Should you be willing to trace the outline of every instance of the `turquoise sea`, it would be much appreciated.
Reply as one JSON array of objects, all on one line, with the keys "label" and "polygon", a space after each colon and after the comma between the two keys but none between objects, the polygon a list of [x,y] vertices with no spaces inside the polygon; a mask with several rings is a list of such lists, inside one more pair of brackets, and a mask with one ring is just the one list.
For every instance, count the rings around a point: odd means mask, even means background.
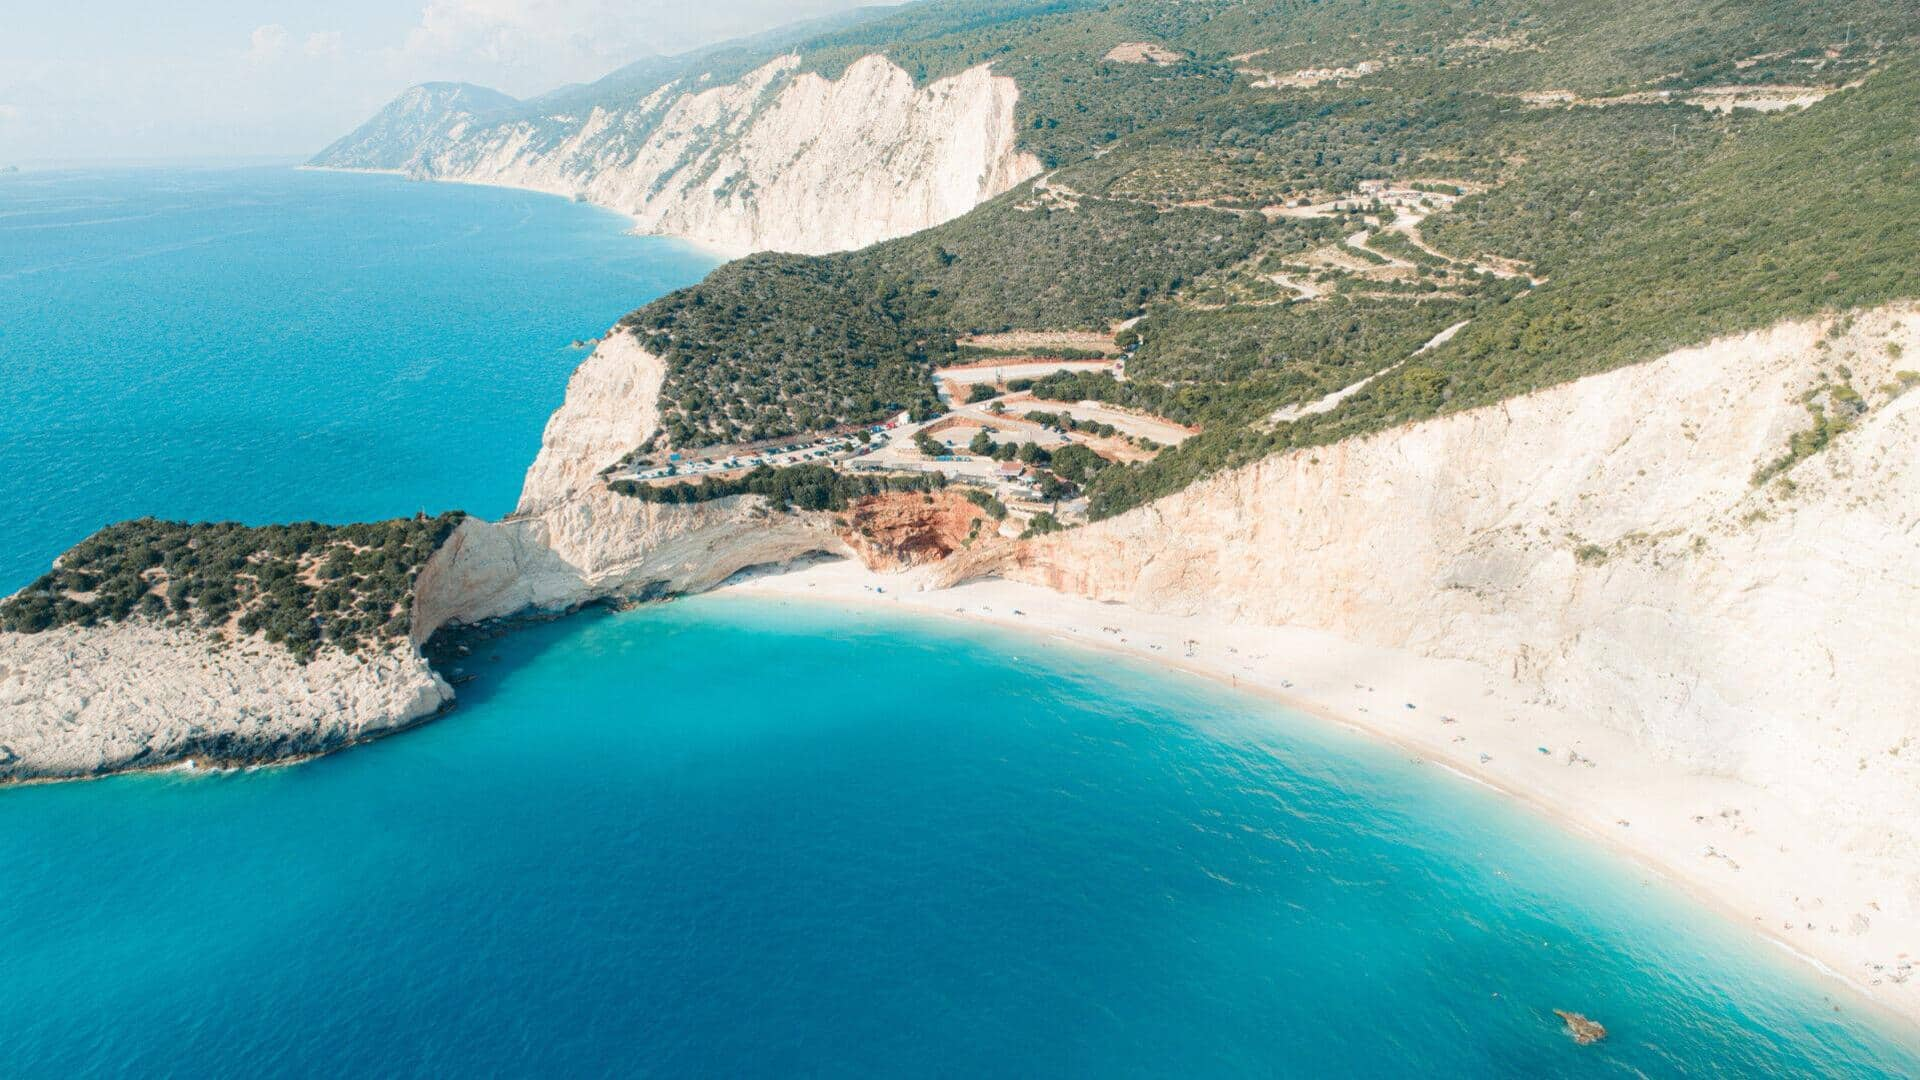
[{"label": "turquoise sea", "polygon": [[[1915,1042],[1771,947],[1628,863],[1442,771],[1262,700],[1104,655],[1006,632],[813,605],[721,596],[539,625],[476,648],[457,711],[410,733],[295,767],[201,776],[166,774],[0,791],[0,1076],[874,1075],[1439,1077],[1920,1075]],[[576,355],[565,345],[708,265],[686,248],[623,236],[619,218],[530,194],[280,170],[33,175],[0,180],[1,587],[14,588],[86,529],[124,514],[348,518],[450,506],[503,511]],[[1612,1029],[1606,1042],[1579,1048],[1562,1033],[1553,1008],[1584,1011]]]},{"label": "turquoise sea", "polygon": [[50,559],[104,523],[140,515],[243,520],[366,520],[455,507],[490,516],[510,511],[545,422],[584,352],[569,348],[650,298],[700,278],[715,259],[678,243],[625,236],[626,218],[531,193],[277,169],[140,170],[0,176],[0,532],[0,592],[10,592],[45,570]]}]

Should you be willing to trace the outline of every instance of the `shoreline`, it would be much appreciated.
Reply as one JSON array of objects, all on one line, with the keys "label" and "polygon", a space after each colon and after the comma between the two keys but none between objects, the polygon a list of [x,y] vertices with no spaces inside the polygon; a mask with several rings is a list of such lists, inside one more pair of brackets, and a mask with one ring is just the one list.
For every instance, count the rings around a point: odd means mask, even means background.
[{"label": "shoreline", "polygon": [[1199,617],[1158,615],[995,578],[931,590],[922,571],[882,575],[847,559],[746,571],[704,595],[876,606],[907,613],[972,621],[1125,655],[1268,698],[1294,711],[1408,752],[1416,760],[1515,800],[1583,840],[1597,841],[1788,954],[1913,1044],[1920,1038],[1920,960],[1908,955],[1920,926],[1898,886],[1833,849],[1825,832],[1766,791],[1730,778],[1694,774],[1639,747],[1622,732],[1577,722],[1480,664],[1355,644],[1317,630],[1215,622]]},{"label": "shoreline", "polygon": [[[63,784],[91,783],[122,777],[157,776],[170,774],[194,776],[221,775],[291,767],[314,761],[402,734],[442,719],[458,709],[458,694],[450,694],[433,709],[397,720],[375,730],[367,730],[331,745],[282,753],[241,754],[230,756],[195,754],[148,763],[111,766],[84,773],[0,778],[0,795],[14,789]],[[428,660],[428,670],[437,677],[440,673]]]},{"label": "shoreline", "polygon": [[436,176],[427,176],[415,181],[409,171],[396,169],[344,167],[301,163],[295,166],[296,170],[352,175],[374,175],[395,176],[415,182],[458,185],[516,191],[558,198],[574,204],[586,206],[622,217],[629,223],[623,233],[634,237],[666,240],[682,244],[711,259],[718,265],[752,254],[717,245],[709,240],[680,234],[648,231],[641,225],[639,217],[632,213],[575,195],[534,187],[491,180]]}]

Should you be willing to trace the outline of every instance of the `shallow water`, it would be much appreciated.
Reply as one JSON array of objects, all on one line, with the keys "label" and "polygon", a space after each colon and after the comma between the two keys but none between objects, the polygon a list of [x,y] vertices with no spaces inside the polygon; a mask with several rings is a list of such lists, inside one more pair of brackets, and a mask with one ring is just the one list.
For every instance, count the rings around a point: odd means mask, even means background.
[{"label": "shallow water", "polygon": [[[116,1066],[234,1076],[273,1072],[793,1074],[1564,1075],[1873,1075],[1914,1070],[1916,1061],[1759,941],[1481,790],[1267,703],[1046,641],[819,606],[714,598],[540,626],[476,649],[460,709],[421,730],[297,767],[219,776],[142,776],[0,793],[0,864],[13,869],[0,916],[0,1040],[13,1064],[46,1076]],[[1610,1026],[1606,1042],[1583,1049],[1562,1034],[1552,1008],[1580,1009]]]},{"label": "shallow water", "polygon": [[[884,1074],[1424,1076],[1920,1075],[1912,1045],[1744,929],[1702,911],[1647,874],[1446,773],[1251,696],[1011,632],[724,595],[537,626],[476,648],[456,712],[413,732],[296,767],[214,775],[161,774],[0,792],[0,1070],[11,1075]],[[0,230],[40,200],[131,221],[70,225],[25,253],[0,231],[0,300],[67,304],[69,337],[26,347],[17,321],[5,323],[3,526],[33,542],[3,555],[8,588],[92,525],[129,513],[348,518],[451,506],[503,510],[576,355],[563,346],[705,264],[684,249],[619,236],[620,221],[555,199],[368,178],[262,171],[165,177],[227,209],[193,218],[194,249],[155,235],[133,175],[35,181],[30,200],[0,183]],[[1582,1010],[1612,1029],[1605,1043],[1578,1048],[1562,1033],[1553,1008]],[[122,297],[150,332],[111,328]]]}]

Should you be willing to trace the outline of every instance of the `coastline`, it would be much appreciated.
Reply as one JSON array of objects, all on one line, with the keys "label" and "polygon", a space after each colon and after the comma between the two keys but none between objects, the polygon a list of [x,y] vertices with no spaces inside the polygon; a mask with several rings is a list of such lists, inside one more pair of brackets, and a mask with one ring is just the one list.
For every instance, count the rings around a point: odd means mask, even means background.
[{"label": "coastline", "polygon": [[295,767],[408,732],[444,718],[456,710],[459,704],[457,698],[448,698],[432,711],[399,720],[384,729],[363,733],[332,746],[293,753],[252,756],[190,756],[149,765],[137,765],[73,776],[42,776],[0,780],[0,794],[12,789],[61,784],[89,783],[121,777],[172,775],[199,776],[234,774]]},{"label": "coastline", "polygon": [[744,572],[706,596],[879,606],[901,612],[969,620],[1135,657],[1275,700],[1284,706],[1410,752],[1414,758],[1519,801],[1582,838],[1599,841],[1790,955],[1902,1030],[1909,1042],[1920,1027],[1920,981],[1908,978],[1920,961],[1908,954],[1920,923],[1900,883],[1875,866],[1836,850],[1822,831],[1768,793],[1733,779],[1693,774],[1648,752],[1622,732],[1578,722],[1482,665],[1356,644],[1307,628],[1216,623],[1193,617],[1158,615],[993,578],[944,589],[928,588],[925,572],[877,573],[846,559]]},{"label": "coastline", "polygon": [[[418,182],[467,186],[516,191],[548,196],[614,214],[626,219],[630,226],[625,231],[627,235],[666,240],[682,244],[703,256],[714,260],[716,264],[734,260],[751,253],[717,244],[709,239],[679,234],[649,231],[642,226],[637,215],[593,200],[580,198],[575,195],[536,187],[491,180],[436,176],[426,176]],[[402,169],[352,168],[303,163],[295,166],[296,170],[352,175],[357,174],[395,176],[411,179],[411,174]]]},{"label": "coastline", "polygon": [[55,627],[33,634],[0,634],[0,787],[81,780],[175,768],[187,763],[225,769],[305,760],[417,726],[451,710],[455,691],[404,638],[356,651],[329,650],[303,663],[287,651],[257,640],[221,642],[196,630],[128,621],[101,627]]}]

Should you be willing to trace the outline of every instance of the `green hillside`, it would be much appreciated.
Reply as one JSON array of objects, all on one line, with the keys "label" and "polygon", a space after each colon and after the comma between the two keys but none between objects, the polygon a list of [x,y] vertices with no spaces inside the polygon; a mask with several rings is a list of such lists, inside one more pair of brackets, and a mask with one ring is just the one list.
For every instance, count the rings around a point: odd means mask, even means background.
[{"label": "green hillside", "polygon": [[[677,446],[771,437],[872,419],[931,399],[930,372],[955,357],[956,336],[1004,330],[1104,330],[1141,315],[1127,381],[1090,375],[1041,382],[1042,396],[1109,399],[1202,427],[1202,434],[1149,463],[1104,470],[1088,484],[1097,517],[1172,491],[1215,469],[1509,396],[1790,316],[1920,294],[1920,79],[1914,6],[1900,3],[1439,3],[923,3],[829,33],[802,49],[806,65],[825,72],[878,48],[924,80],[986,61],[1020,82],[1023,138],[1054,167],[1040,179],[930,231],[844,255],[745,259],[628,317],[670,361],[665,412]],[[1332,410],[1287,423],[1268,418],[1376,373],[1379,378]],[[1819,100],[1784,110],[1706,108],[1744,93]],[[1102,59],[1126,42],[1154,44],[1167,64]],[[1452,341],[1409,359],[1428,338],[1464,320]],[[1385,206],[1362,185],[1393,185],[1404,205]],[[1347,67],[1344,78],[1298,73]]]}]

